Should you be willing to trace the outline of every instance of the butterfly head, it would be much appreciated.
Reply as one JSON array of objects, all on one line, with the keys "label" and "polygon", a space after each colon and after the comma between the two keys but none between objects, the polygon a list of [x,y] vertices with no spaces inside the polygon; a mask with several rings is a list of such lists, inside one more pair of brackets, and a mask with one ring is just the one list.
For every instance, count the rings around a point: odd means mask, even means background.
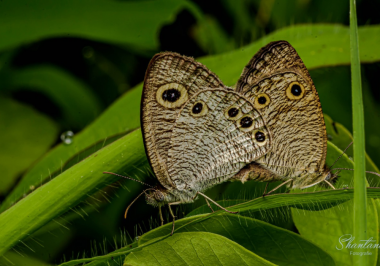
[{"label": "butterfly head", "polygon": [[156,186],[152,189],[148,191],[150,192],[145,193],[145,198],[147,203],[155,207],[159,206],[172,202],[176,201],[173,195],[169,193],[168,193],[167,189],[164,188],[160,186]]}]

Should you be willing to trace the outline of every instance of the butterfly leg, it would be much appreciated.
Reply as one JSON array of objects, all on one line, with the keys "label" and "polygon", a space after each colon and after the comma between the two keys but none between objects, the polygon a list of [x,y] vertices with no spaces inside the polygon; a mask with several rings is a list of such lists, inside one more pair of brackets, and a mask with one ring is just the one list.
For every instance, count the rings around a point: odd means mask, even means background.
[{"label": "butterfly leg", "polygon": [[[217,206],[223,210],[230,213],[235,214],[239,212],[234,212],[230,211],[223,207],[219,204],[204,194],[200,192],[197,192],[197,193],[194,198],[198,195],[198,194],[203,196],[206,200],[206,203],[208,199],[209,200]],[[209,207],[211,208],[210,204]]]},{"label": "butterfly leg", "polygon": [[168,204],[169,211],[173,219],[172,226],[171,236],[172,234],[173,236],[175,225],[175,217],[176,217],[173,212],[171,208],[171,205],[177,205],[182,203],[180,202],[173,202]]},{"label": "butterfly leg", "polygon": [[205,197],[206,202],[208,206],[211,210],[213,213],[214,211],[209,202]]},{"label": "butterfly leg", "polygon": [[288,180],[279,185],[267,193],[262,196],[265,196],[271,194],[273,192],[283,186],[289,183],[289,182],[293,182],[293,179],[288,179]]},{"label": "butterfly leg", "polygon": [[329,181],[325,180],[323,181],[328,184],[331,188],[335,190],[336,189]]},{"label": "butterfly leg", "polygon": [[159,206],[159,213],[161,222],[161,226],[163,226],[164,222],[164,220],[162,214],[161,206]]},{"label": "butterfly leg", "polygon": [[267,182],[265,187],[264,192],[262,196],[265,197],[266,193],[269,183],[270,182]]}]

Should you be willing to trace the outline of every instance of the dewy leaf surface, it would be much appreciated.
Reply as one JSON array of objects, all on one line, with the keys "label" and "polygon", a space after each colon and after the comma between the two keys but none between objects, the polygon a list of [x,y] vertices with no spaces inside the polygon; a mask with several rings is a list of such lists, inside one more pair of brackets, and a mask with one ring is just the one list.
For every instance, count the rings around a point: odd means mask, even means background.
[{"label": "dewy leaf surface", "polygon": [[[140,130],[136,130],[130,134],[107,146],[83,160],[44,185],[36,188],[33,192],[10,208],[0,214],[0,254],[2,254],[21,240],[25,238],[53,219],[63,214],[98,190],[118,180],[116,176],[103,174],[103,171],[112,170],[131,176],[138,178],[137,174],[133,174],[136,170],[142,174],[146,175],[145,171],[146,159],[142,143],[142,138]],[[130,191],[127,195],[129,200],[134,197],[141,191],[141,184],[132,181],[124,183]]]},{"label": "dewy leaf surface", "polygon": [[275,265],[258,256],[234,242],[222,236],[205,232],[187,232],[185,233],[179,233],[172,236],[150,246],[145,247],[140,251],[130,253],[125,260],[124,265],[175,265]]}]

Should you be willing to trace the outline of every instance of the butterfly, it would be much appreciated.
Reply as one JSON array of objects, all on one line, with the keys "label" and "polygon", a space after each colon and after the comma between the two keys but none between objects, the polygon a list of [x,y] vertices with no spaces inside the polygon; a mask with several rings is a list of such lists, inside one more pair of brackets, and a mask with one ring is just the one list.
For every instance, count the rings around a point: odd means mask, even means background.
[{"label": "butterfly", "polygon": [[145,148],[149,162],[158,181],[157,185],[144,190],[139,196],[144,194],[148,204],[159,207],[162,224],[161,206],[168,204],[170,213],[173,217],[173,231],[175,218],[170,205],[193,202],[198,195],[204,196],[208,205],[211,199],[202,193],[217,184],[230,180],[253,180],[269,182],[281,180],[292,188],[303,188],[315,185],[324,181],[331,185],[328,180],[333,177],[325,163],[327,146],[327,135],[319,97],[308,71],[294,48],[286,41],[271,42],[261,49],[247,64],[235,88],[227,87],[207,67],[191,58],[170,52],[159,53],[152,58],[146,71],[141,102],[141,124]]}]

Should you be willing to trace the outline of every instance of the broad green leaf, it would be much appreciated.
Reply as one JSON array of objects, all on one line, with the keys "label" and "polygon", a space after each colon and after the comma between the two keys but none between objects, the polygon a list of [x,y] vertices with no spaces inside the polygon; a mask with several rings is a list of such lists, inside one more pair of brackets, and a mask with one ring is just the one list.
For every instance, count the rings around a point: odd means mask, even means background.
[{"label": "broad green leaf", "polygon": [[[350,64],[349,41],[349,27],[338,25],[321,25],[315,24],[313,25],[297,25],[281,29],[270,34],[251,44],[240,49],[216,56],[200,58],[199,61],[206,65],[208,68],[216,73],[226,85],[234,85],[237,81],[241,73],[243,68],[260,48],[272,41],[283,40],[287,40],[297,51],[308,69],[312,69],[321,67]],[[380,25],[368,26],[359,27],[360,48],[361,62],[374,62],[380,60],[380,49],[370,49],[380,42]]]},{"label": "broad green leaf", "polygon": [[10,72],[8,89],[14,91],[19,89],[35,91],[39,92],[49,97],[60,110],[62,115],[63,121],[72,128],[82,128],[99,115],[101,108],[101,104],[87,85],[82,82],[63,70],[52,66],[43,65],[39,66],[35,66],[13,71]]},{"label": "broad green leaf", "polygon": [[206,232],[199,233],[193,232],[191,233],[179,233],[172,236],[152,245],[146,247],[139,251],[131,252],[124,261],[124,265],[274,265],[232,241],[224,237],[214,234]]},{"label": "broad green leaf", "polygon": [[162,25],[172,21],[180,10],[186,8],[196,13],[196,8],[190,2],[173,0],[157,1],[122,1],[88,0],[77,1],[73,0],[66,0],[58,5],[54,2],[39,0],[30,2],[16,1],[4,1],[0,3],[0,51],[27,43],[53,37],[78,37],[111,43],[131,46],[140,50],[154,50],[158,48],[158,31]]},{"label": "broad green leaf", "polygon": [[[354,265],[352,261],[353,255],[349,253],[357,251],[346,247],[349,242],[345,242],[344,239],[354,237],[353,229],[353,202],[352,200],[333,208],[321,211],[311,211],[295,209],[292,210],[293,219],[297,228],[302,236],[320,247],[332,256],[338,265]],[[374,201],[369,198],[367,209],[367,233],[368,239],[372,237],[374,241],[372,244],[378,244],[378,224],[377,211],[374,205]],[[369,265],[376,265],[378,253],[378,248],[372,249],[364,249],[360,251],[366,252],[368,251],[373,254],[368,256]],[[364,243],[358,239],[354,239],[351,244],[358,243]]]},{"label": "broad green leaf", "polygon": [[[233,241],[263,258],[277,265],[336,265],[328,254],[318,247],[294,233],[255,219],[233,214],[223,213],[197,222],[197,216],[185,219],[181,223],[176,225],[178,229],[175,234],[183,232],[205,232],[214,233],[225,237]],[[139,241],[139,245],[146,243],[153,239],[164,236],[170,233],[171,229],[171,223],[153,230],[152,230],[141,237]],[[127,258],[132,255],[131,253]]]},{"label": "broad green leaf", "polygon": [[[30,107],[19,103],[9,98],[0,97],[0,118],[2,129],[0,132],[0,164],[1,174],[0,195],[5,194],[14,183],[18,177],[51,147],[57,138],[58,130],[56,123],[49,118]],[[28,187],[26,191],[34,190],[34,187]]]}]

